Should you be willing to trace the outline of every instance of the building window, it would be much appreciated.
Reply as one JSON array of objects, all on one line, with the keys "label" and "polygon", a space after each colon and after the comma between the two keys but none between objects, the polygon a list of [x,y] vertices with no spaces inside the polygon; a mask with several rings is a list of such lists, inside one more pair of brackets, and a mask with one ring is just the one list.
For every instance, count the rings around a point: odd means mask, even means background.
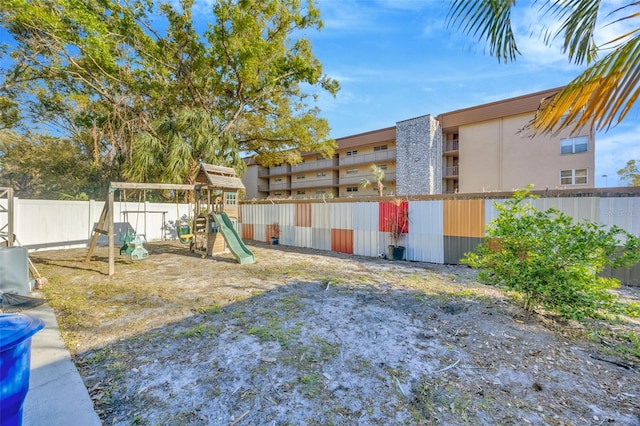
[{"label": "building window", "polygon": [[375,166],[382,170],[387,170],[388,166],[386,164],[380,164],[382,165],[377,165]]},{"label": "building window", "polygon": [[236,205],[237,203],[237,194],[234,192],[226,192],[225,195],[225,205]]},{"label": "building window", "polygon": [[317,177],[322,177],[326,176],[326,173],[324,172],[319,172],[318,174],[317,172]]},{"label": "building window", "polygon": [[297,178],[295,179],[302,180],[300,179],[305,179],[305,175],[299,175],[295,177]]},{"label": "building window", "polygon": [[281,182],[282,180],[282,178],[276,178],[275,177],[274,182]]},{"label": "building window", "polygon": [[578,136],[580,137],[568,138],[564,138],[560,140],[561,150],[561,154],[572,154],[584,152],[587,152],[588,148],[588,136]]},{"label": "building window", "polygon": [[346,174],[356,174],[358,173],[358,169],[347,169],[346,172]]},{"label": "building window", "polygon": [[280,196],[283,194],[280,192],[274,192],[274,196]]},{"label": "building window", "polygon": [[326,190],[318,189],[320,190],[316,190],[316,194],[325,194],[326,192]]},{"label": "building window", "polygon": [[358,192],[358,187],[356,186],[351,186],[353,187],[348,187],[346,188],[346,192]]},{"label": "building window", "polygon": [[568,170],[562,170],[560,174],[561,185],[573,185],[586,184],[588,183],[587,176],[587,169],[572,169]]},{"label": "building window", "polygon": [[352,150],[354,151],[347,151],[346,154],[348,156],[357,155],[357,150]]},{"label": "building window", "polygon": [[387,150],[387,145],[385,144],[386,145],[374,146],[374,152],[385,150]]},{"label": "building window", "polygon": [[303,195],[307,192],[303,190],[302,190],[298,190],[297,193],[297,195]]}]

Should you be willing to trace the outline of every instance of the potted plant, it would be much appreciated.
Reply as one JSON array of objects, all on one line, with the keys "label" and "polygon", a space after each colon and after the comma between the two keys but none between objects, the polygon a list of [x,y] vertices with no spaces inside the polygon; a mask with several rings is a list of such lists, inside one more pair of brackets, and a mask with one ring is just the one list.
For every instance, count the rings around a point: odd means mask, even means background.
[{"label": "potted plant", "polygon": [[391,243],[388,247],[388,258],[391,260],[405,260],[405,255],[406,247],[399,244],[405,237],[408,231],[408,208],[402,208],[402,200],[394,200],[395,208],[391,214],[386,219],[390,235]]},{"label": "potted plant", "polygon": [[274,245],[279,245],[280,228],[278,223],[276,222],[271,225],[271,244]]}]

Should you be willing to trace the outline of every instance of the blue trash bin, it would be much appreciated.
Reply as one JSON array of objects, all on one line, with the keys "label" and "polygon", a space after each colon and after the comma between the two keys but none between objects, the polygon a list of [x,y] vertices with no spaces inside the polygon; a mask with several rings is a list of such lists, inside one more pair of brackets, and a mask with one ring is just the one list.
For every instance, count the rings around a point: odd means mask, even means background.
[{"label": "blue trash bin", "polygon": [[38,318],[22,314],[2,314],[0,318],[0,421],[3,426],[20,426],[22,422],[22,408],[29,387],[30,367],[31,337],[44,327],[44,322]]}]

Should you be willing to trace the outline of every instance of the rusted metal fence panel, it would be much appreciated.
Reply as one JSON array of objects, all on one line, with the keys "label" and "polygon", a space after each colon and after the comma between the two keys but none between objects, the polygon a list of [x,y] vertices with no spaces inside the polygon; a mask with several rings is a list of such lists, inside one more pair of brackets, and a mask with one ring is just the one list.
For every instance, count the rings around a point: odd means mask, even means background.
[{"label": "rusted metal fence panel", "polygon": [[345,253],[349,254],[353,254],[353,230],[349,229],[341,229],[331,228],[331,250],[333,251]]}]

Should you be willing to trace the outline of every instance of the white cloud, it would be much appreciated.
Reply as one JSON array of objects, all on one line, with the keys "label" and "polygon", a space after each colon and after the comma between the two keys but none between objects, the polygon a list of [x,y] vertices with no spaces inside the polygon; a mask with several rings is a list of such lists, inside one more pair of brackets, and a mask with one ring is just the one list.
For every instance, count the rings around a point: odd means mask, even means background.
[{"label": "white cloud", "polygon": [[596,181],[600,183],[600,186],[604,186],[604,178],[601,176],[607,174],[607,182],[608,186],[616,186],[623,185],[619,180],[617,172],[626,165],[627,161],[633,159],[640,160],[640,124],[635,120],[633,121],[629,120],[605,133],[596,135]]}]

